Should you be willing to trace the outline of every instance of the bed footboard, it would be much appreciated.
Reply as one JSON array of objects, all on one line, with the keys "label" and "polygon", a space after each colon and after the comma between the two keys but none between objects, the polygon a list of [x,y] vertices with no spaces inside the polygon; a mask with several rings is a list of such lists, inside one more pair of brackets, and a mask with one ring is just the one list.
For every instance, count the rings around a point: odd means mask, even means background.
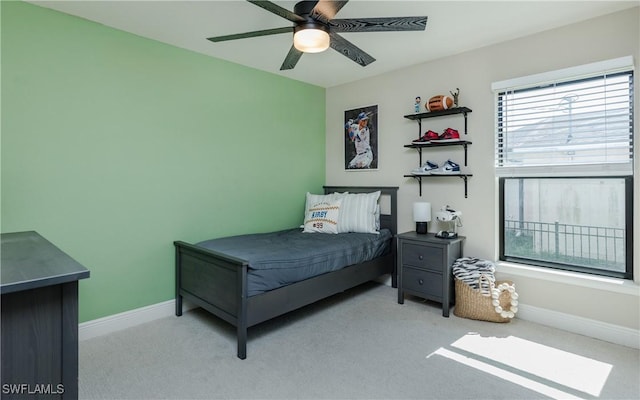
[{"label": "bed footboard", "polygon": [[248,262],[244,260],[206,249],[181,241],[174,242],[176,250],[176,316],[181,316],[183,298],[203,308],[237,327],[238,357],[242,359],[246,358],[247,322],[247,278]]}]

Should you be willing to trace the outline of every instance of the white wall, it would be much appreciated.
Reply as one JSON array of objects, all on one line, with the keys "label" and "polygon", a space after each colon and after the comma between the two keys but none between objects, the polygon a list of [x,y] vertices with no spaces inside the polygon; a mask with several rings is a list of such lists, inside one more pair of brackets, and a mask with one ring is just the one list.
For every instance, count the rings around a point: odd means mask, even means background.
[{"label": "white wall", "polygon": [[[362,184],[399,186],[399,231],[413,230],[411,203],[418,200],[431,202],[434,210],[447,204],[462,212],[464,226],[458,231],[467,238],[464,249],[465,255],[497,260],[497,244],[496,180],[494,172],[494,98],[491,89],[491,82],[624,56],[632,55],[636,64],[640,61],[640,7],[576,24],[517,39],[352,83],[327,89],[326,149],[327,153],[326,183],[334,185]],[[522,304],[537,310],[541,309],[638,331],[640,325],[639,286],[631,282],[593,278],[579,278],[570,274],[542,273],[535,269],[521,269],[500,265],[498,277],[511,279],[516,283]],[[470,107],[468,140],[474,142],[469,148],[468,165],[474,176],[469,179],[468,198],[464,197],[463,180],[455,177],[423,180],[423,196],[419,198],[417,181],[402,176],[418,165],[418,152],[402,147],[418,136],[417,123],[402,117],[413,112],[414,96],[421,96],[424,101],[434,94],[446,94],[460,87],[460,105]],[[344,111],[368,105],[379,105],[379,168],[375,171],[344,171],[343,140]],[[453,146],[423,151],[423,160],[445,161],[449,157],[462,164],[463,152],[462,147]],[[440,133],[449,126],[463,132],[463,117],[455,116],[423,120],[423,132],[430,129]],[[637,253],[634,264],[636,283],[640,277],[640,269]],[[638,244],[640,222],[636,215],[634,236]],[[636,179],[634,211],[640,196]],[[429,231],[438,231],[436,223],[430,223]],[[637,75],[634,93],[640,93]],[[639,115],[637,97],[635,115]]]}]

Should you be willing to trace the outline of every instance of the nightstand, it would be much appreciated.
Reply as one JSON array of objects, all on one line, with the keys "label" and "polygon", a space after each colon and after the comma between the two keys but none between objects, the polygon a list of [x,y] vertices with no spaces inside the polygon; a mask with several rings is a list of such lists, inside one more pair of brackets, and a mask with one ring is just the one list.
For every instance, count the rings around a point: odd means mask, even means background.
[{"label": "nightstand", "polygon": [[454,239],[448,239],[436,238],[434,233],[420,234],[413,232],[407,232],[397,235],[398,299],[398,303],[403,305],[405,294],[412,295],[442,303],[443,316],[448,318],[450,307],[454,301],[454,283],[452,273],[452,266],[456,260],[462,256],[462,246],[465,238],[461,236]]}]

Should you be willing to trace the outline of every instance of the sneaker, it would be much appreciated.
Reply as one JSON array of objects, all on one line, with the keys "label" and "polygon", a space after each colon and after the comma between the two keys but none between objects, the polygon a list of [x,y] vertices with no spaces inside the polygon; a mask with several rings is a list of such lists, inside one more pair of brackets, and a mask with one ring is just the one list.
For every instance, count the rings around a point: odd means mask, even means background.
[{"label": "sneaker", "polygon": [[421,144],[428,143],[432,140],[438,139],[439,135],[435,132],[430,130],[428,130],[422,137],[416,140],[412,141],[413,144]]},{"label": "sneaker", "polygon": [[437,175],[449,175],[460,174],[461,172],[460,165],[450,160],[447,160],[441,167],[435,170],[430,171],[430,174]]},{"label": "sneaker", "polygon": [[437,139],[432,139],[433,141],[444,142],[458,141],[460,140],[460,136],[457,130],[451,128],[447,128]]},{"label": "sneaker", "polygon": [[426,161],[423,165],[413,170],[412,171],[411,173],[415,175],[430,175],[432,171],[438,169],[438,165],[432,162],[428,161]]}]

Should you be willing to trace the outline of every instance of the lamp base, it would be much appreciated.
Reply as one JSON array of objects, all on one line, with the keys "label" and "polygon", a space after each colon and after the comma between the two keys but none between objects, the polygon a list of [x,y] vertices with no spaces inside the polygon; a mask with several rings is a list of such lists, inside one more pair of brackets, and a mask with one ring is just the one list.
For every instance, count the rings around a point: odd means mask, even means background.
[{"label": "lamp base", "polygon": [[426,234],[427,232],[427,222],[416,222],[416,233],[421,234]]}]

